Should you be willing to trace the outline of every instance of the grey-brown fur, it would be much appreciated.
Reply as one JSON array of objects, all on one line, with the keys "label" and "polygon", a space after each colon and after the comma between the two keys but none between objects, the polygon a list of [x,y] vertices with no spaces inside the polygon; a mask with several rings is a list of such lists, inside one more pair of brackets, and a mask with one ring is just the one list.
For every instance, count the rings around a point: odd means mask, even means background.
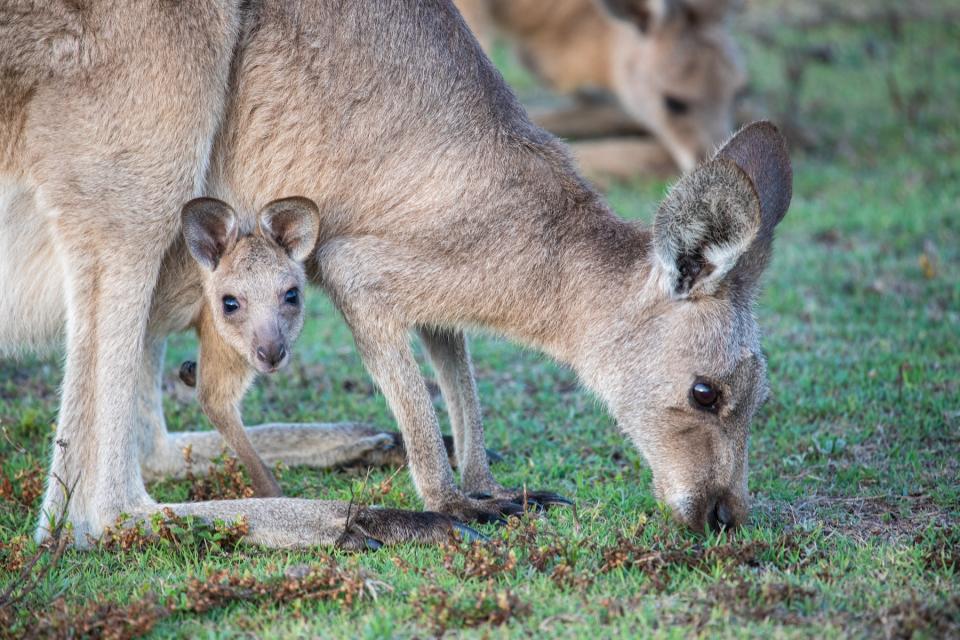
[{"label": "grey-brown fur", "polygon": [[[728,525],[743,520],[746,508],[746,436],[749,419],[767,389],[756,327],[743,288],[719,285],[712,296],[682,299],[668,293],[652,253],[650,232],[618,219],[575,171],[562,145],[530,123],[449,2],[436,0],[365,3],[268,0],[246,4],[200,0],[172,5],[144,2],[122,10],[97,5],[85,16],[98,50],[89,67],[42,77],[0,58],[6,81],[0,87],[0,192],[1,242],[16,238],[27,261],[46,261],[49,281],[32,288],[21,263],[0,259],[1,287],[0,347],[9,349],[46,342],[65,326],[67,353],[64,391],[51,474],[77,486],[66,512],[81,542],[100,533],[120,512],[141,513],[159,507],[147,495],[142,478],[181,470],[177,448],[209,437],[167,435],[158,398],[164,335],[189,325],[192,309],[179,301],[197,294],[182,274],[193,266],[169,250],[178,235],[180,205],[201,190],[249,212],[284,194],[299,193],[317,202],[322,222],[318,247],[307,273],[328,291],[352,329],[365,363],[387,398],[404,435],[414,482],[427,508],[464,518],[483,518],[516,508],[517,493],[495,483],[483,454],[477,400],[462,330],[480,327],[542,350],[576,369],[585,384],[601,397],[653,467],[655,488],[683,521],[700,528],[724,507]],[[249,518],[254,541],[274,545],[335,544],[346,531],[358,547],[369,537],[385,542],[443,539],[453,524],[445,516],[366,510],[360,522],[348,522],[344,503],[276,499],[174,506],[182,513]],[[427,391],[407,341],[410,328],[425,333],[452,414],[462,482],[456,487]],[[293,444],[331,442],[344,430],[277,428],[247,431],[262,458],[294,453]],[[785,159],[776,130],[761,125],[743,133],[760,165]],[[728,400],[710,415],[690,408],[689,389],[697,375],[715,380]],[[781,164],[776,171],[749,175],[761,200],[790,177]],[[42,508],[55,515],[65,508],[59,483],[51,480]],[[43,323],[24,325],[27,291],[44,310]],[[17,20],[53,19],[56,13],[39,10]],[[743,256],[770,250],[755,242]],[[490,493],[494,499],[468,498],[470,492]],[[727,279],[747,277],[735,266]]]}]

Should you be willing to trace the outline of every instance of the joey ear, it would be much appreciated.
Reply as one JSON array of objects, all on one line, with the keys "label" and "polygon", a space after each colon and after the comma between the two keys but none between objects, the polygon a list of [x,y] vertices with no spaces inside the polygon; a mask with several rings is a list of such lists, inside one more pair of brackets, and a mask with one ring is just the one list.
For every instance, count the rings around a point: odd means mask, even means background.
[{"label": "joey ear", "polygon": [[632,23],[643,33],[647,33],[652,28],[667,21],[672,13],[678,8],[679,2],[675,0],[596,0],[608,14],[617,19]]},{"label": "joey ear", "polygon": [[225,202],[211,198],[197,198],[185,204],[181,211],[182,225],[182,232],[191,255],[204,267],[212,271],[216,269],[221,259],[236,243],[238,235],[238,221],[234,210]]},{"label": "joey ear", "polygon": [[264,236],[271,240],[285,251],[293,260],[302,261],[308,257],[316,244],[319,231],[320,216],[318,207],[312,200],[302,197],[292,197],[272,201],[261,210],[258,216],[259,227]]},{"label": "joey ear", "polygon": [[768,122],[758,122],[747,126],[732,137],[711,160],[684,177],[673,187],[657,213],[654,226],[654,250],[662,282],[670,295],[682,298],[692,295],[713,293],[729,273],[740,287],[752,289],[768,260],[774,227],[785,215],[792,193],[792,175],[785,141],[775,126]]}]

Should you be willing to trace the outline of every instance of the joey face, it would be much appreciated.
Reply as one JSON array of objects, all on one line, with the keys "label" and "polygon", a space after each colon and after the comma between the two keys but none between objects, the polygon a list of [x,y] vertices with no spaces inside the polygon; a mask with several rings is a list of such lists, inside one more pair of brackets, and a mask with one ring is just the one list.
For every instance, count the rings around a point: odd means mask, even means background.
[{"label": "joey face", "polygon": [[305,275],[302,266],[293,260],[280,248],[260,236],[248,236],[238,240],[234,248],[225,255],[217,269],[209,274],[205,284],[206,303],[210,307],[217,331],[227,344],[244,357],[253,368],[263,373],[272,373],[287,363],[291,346],[298,336],[303,326],[303,294]]},{"label": "joey face", "polygon": [[607,329],[609,340],[592,366],[595,387],[603,395],[621,426],[652,466],[656,496],[670,506],[678,519],[696,529],[737,526],[747,518],[747,452],[751,419],[768,395],[766,366],[752,309],[761,274],[769,259],[774,228],[786,212],[791,196],[792,176],[784,139],[770,123],[753,123],[739,132],[708,162],[680,180],[661,205],[654,224],[651,250],[636,280],[626,285],[631,291],[621,299]]},{"label": "joey face", "polygon": [[675,0],[603,0],[608,5],[637,5],[648,9],[616,14],[617,30],[611,46],[612,71],[614,90],[621,105],[630,116],[649,129],[664,145],[682,170],[689,171],[732,132],[736,98],[746,86],[746,74],[737,48],[725,24],[726,10],[722,1],[709,9],[703,2]]},{"label": "joey face", "polygon": [[305,198],[290,198],[269,203],[257,216],[258,224],[255,232],[240,236],[238,232],[238,217],[228,205],[217,200],[202,198],[187,203],[183,212],[184,235],[191,253],[204,270],[204,298],[219,336],[254,369],[263,373],[273,373],[288,362],[291,347],[303,327],[303,296],[305,274],[301,263],[313,248],[319,228],[319,215],[315,205]]}]

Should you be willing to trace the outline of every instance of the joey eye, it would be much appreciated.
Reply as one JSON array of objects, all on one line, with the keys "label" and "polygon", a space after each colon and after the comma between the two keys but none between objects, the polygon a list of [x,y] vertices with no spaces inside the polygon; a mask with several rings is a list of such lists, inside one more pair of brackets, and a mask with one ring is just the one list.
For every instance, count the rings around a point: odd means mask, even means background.
[{"label": "joey eye", "polygon": [[686,114],[689,110],[690,106],[688,102],[676,98],[671,96],[664,96],[664,105],[668,112],[677,116]]},{"label": "joey eye", "polygon": [[691,389],[691,396],[695,404],[700,408],[712,411],[716,411],[717,407],[717,403],[720,397],[720,392],[708,382],[704,381],[697,381]]},{"label": "joey eye", "polygon": [[226,315],[229,315],[239,310],[240,304],[236,297],[229,295],[225,295],[227,296],[223,296],[222,301],[223,310]]},{"label": "joey eye", "polygon": [[285,303],[295,306],[299,305],[300,301],[300,292],[298,288],[295,287],[290,289],[285,293],[284,300]]}]

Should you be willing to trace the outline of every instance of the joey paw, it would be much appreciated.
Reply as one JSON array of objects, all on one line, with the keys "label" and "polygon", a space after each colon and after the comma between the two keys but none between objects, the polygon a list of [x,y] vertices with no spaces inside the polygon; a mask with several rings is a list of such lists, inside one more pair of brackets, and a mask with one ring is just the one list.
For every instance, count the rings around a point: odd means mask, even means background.
[{"label": "joey paw", "polygon": [[179,370],[179,378],[186,386],[192,388],[196,387],[197,377],[196,379],[197,365],[196,361],[187,360],[182,363]]}]

